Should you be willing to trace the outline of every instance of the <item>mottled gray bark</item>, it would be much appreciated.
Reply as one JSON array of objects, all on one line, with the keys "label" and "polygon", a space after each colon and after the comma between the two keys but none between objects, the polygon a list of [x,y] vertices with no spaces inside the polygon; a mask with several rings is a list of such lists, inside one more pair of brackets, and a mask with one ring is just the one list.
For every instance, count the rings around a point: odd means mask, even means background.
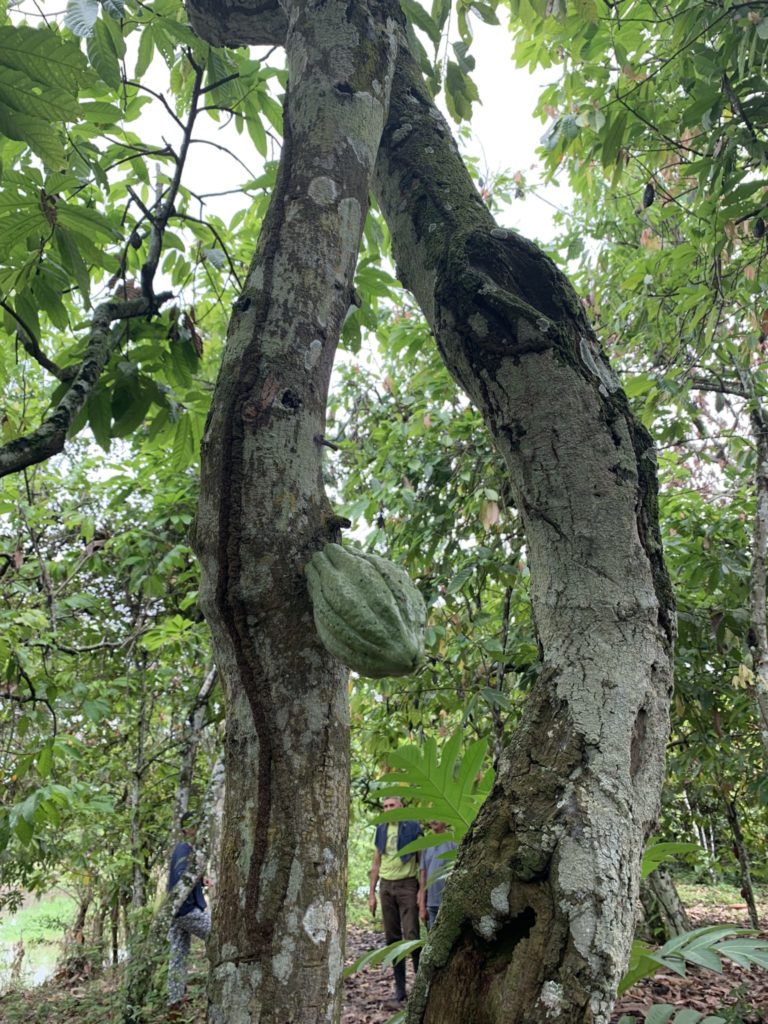
[{"label": "mottled gray bark", "polygon": [[514,740],[501,759],[496,784],[465,843],[444,896],[440,918],[426,950],[408,1012],[409,1024],[517,1024],[607,1022],[631,943],[643,845],[657,817],[668,725],[673,629],[672,595],[663,565],[656,507],[655,459],[650,438],[635,420],[571,286],[542,252],[516,234],[498,228],[473,187],[445,123],[429,99],[413,62],[401,47],[388,121],[377,165],[375,192],[391,230],[398,269],[427,316],[447,365],[481,411],[507,464],[528,541],[534,613],[543,665]]},{"label": "mottled gray bark", "polygon": [[210,951],[209,1020],[214,1024],[318,1024],[339,1017],[345,916],[348,802],[348,734],[347,673],[322,647],[314,629],[302,568],[316,549],[339,536],[339,520],[334,517],[322,484],[322,445],[328,384],[341,325],[352,299],[352,283],[375,158],[386,115],[396,49],[396,5],[330,0],[321,6],[286,2],[288,90],[284,111],[284,143],[277,183],[242,297],[236,303],[203,446],[201,492],[195,541],[202,568],[201,602],[210,626],[227,702],[226,789],[221,861]]}]

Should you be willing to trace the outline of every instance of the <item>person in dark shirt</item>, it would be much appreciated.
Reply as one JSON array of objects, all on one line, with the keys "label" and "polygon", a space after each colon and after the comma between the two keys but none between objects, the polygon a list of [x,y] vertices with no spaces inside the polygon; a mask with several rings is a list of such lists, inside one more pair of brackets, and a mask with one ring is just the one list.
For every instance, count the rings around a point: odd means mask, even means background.
[{"label": "person in dark shirt", "polygon": [[[178,1006],[185,998],[187,966],[192,934],[204,940],[210,935],[211,920],[204,895],[201,876],[196,879],[194,887],[176,912],[169,930],[170,952],[168,978],[168,1003],[170,1007]],[[187,871],[194,868],[195,855],[190,842],[194,836],[193,815],[187,813],[182,818],[182,840],[174,847],[170,863],[167,890],[170,894]]]}]

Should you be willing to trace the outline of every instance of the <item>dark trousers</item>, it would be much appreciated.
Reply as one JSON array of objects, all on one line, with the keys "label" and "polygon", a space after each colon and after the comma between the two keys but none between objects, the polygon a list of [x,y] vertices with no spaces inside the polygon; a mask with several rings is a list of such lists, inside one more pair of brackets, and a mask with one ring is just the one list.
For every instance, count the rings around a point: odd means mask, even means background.
[{"label": "dark trousers", "polygon": [[[418,883],[416,877],[398,880],[381,880],[380,885],[381,908],[386,944],[406,939],[419,939],[420,930],[417,899]],[[405,998],[405,961],[401,961],[393,966],[397,999]],[[414,972],[418,971],[420,950],[416,950],[412,955]]]}]

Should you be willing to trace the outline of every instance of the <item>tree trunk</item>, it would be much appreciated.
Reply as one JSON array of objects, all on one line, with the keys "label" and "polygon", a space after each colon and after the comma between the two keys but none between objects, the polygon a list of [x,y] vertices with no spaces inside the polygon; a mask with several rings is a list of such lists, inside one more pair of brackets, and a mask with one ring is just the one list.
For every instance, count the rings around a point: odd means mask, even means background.
[{"label": "tree trunk", "polygon": [[193,706],[184,722],[181,749],[181,762],[176,793],[176,802],[171,833],[175,843],[181,832],[181,820],[188,810],[197,753],[206,713],[207,704],[217,679],[217,671],[214,665],[207,674],[197,694]]},{"label": "tree trunk", "polygon": [[[638,425],[569,284],[539,249],[496,225],[480,199],[401,39],[393,101],[376,168],[375,191],[391,230],[400,275],[422,306],[448,366],[481,410],[508,465],[516,502],[525,526],[532,572],[532,599],[544,665],[514,744],[501,759],[496,786],[463,848],[417,980],[408,1020],[438,1024],[607,1021],[632,938],[642,848],[656,818],[663,772],[671,676],[673,603],[658,532],[655,459],[650,437]],[[226,990],[239,1020],[287,1018],[289,1003],[280,997],[282,978],[307,991],[292,1020],[331,1019],[305,1012],[322,972],[304,969],[294,921],[315,896],[313,886],[293,897],[289,864],[307,864],[306,843],[325,844],[327,819],[302,821],[311,831],[301,840],[295,831],[307,812],[304,791],[320,785],[340,804],[341,769],[318,748],[294,754],[294,730],[277,749],[299,695],[320,710],[334,700],[328,658],[315,646],[299,567],[330,533],[318,484],[309,487],[311,438],[322,431],[325,384],[302,407],[303,422],[292,426],[306,341],[318,336],[324,368],[328,342],[310,326],[327,304],[316,288],[329,263],[322,249],[310,269],[291,231],[322,245],[335,235],[331,224],[314,231],[315,207],[303,207],[304,224],[282,222],[286,197],[308,192],[290,183],[319,140],[313,125],[298,148],[289,94],[281,174],[246,292],[232,325],[203,455],[203,488],[198,538],[204,577],[205,604],[228,694],[228,791],[212,996],[218,1007]],[[282,29],[273,7],[193,0],[193,25],[212,42],[279,42]],[[270,299],[283,249],[300,264],[282,270],[306,295],[303,315]],[[297,47],[289,32],[287,45],[292,92],[299,50],[303,67],[321,69],[320,46]],[[336,99],[322,74],[313,76],[305,110]],[[307,31],[334,33],[335,5],[309,13]],[[363,152],[377,133],[350,126]],[[342,168],[338,153],[329,152],[326,168]],[[274,835],[274,847],[263,849],[264,828]],[[337,908],[331,886],[321,898]],[[295,494],[287,514],[285,493]]]},{"label": "tree trunk", "polygon": [[462,848],[426,951],[408,1011],[409,1024],[608,1022],[617,984],[625,967],[632,938],[642,850],[657,815],[667,739],[674,615],[671,589],[663,564],[657,514],[655,459],[650,437],[636,421],[568,282],[539,250],[512,232],[498,229],[471,183],[445,123],[435,109],[407,52],[401,47],[387,125],[377,165],[374,191],[390,227],[399,273],[425,312],[447,365],[481,411],[507,464],[528,541],[534,614],[543,666],[516,736],[501,759],[496,785]]},{"label": "tree trunk", "polygon": [[322,447],[328,384],[341,325],[352,299],[352,282],[376,152],[386,115],[396,47],[396,5],[329,0],[321,8],[286,2],[289,25],[286,44],[289,83],[284,112],[284,142],[277,183],[243,293],[236,304],[203,444],[196,545],[202,568],[201,602],[210,626],[227,702],[226,791],[219,881],[210,949],[209,1018],[212,1024],[333,1021],[340,1011],[344,932],[348,812],[348,733],[347,672],[322,648],[314,627],[302,569],[314,551],[339,537],[340,520],[334,517],[322,484]]},{"label": "tree trunk", "polygon": [[741,894],[746,901],[751,926],[755,929],[760,929],[759,918],[756,903],[754,889],[752,882],[749,856],[741,829],[736,802],[725,794],[724,799],[725,809],[732,835],[734,852],[740,868]]},{"label": "tree trunk", "polygon": [[666,868],[660,867],[651,872],[649,876],[641,881],[640,890],[640,898],[643,911],[643,921],[637,932],[647,941],[661,945],[670,939],[691,929],[690,920],[677,892],[672,876]]},{"label": "tree trunk", "polygon": [[129,793],[131,832],[132,876],[131,897],[131,909],[135,911],[141,909],[146,901],[146,880],[142,852],[143,840],[141,824],[141,809],[144,773],[146,769],[145,745],[149,713],[147,705],[146,666],[145,660],[140,666],[140,692],[135,762]]},{"label": "tree trunk", "polygon": [[754,676],[754,692],[764,761],[768,766],[768,626],[766,622],[766,574],[768,570],[768,421],[763,408],[755,396],[754,381],[744,373],[742,379],[750,386],[753,398],[753,408],[750,416],[753,436],[756,444],[756,459],[755,482],[756,506],[753,532],[752,559],[750,577],[750,627],[749,636]]}]

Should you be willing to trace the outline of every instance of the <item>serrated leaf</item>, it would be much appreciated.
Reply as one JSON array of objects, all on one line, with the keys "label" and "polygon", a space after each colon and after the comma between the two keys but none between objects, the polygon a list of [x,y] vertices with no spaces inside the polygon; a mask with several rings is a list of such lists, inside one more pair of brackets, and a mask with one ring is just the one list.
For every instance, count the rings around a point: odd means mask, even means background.
[{"label": "serrated leaf", "polygon": [[64,18],[64,25],[79,37],[90,37],[99,12],[99,0],[68,0],[66,12]]}]

